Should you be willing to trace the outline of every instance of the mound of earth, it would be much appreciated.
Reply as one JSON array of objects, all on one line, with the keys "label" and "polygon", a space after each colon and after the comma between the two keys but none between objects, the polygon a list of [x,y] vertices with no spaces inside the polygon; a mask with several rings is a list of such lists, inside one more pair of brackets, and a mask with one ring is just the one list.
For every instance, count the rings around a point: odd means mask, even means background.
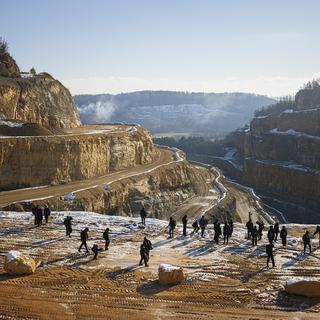
[{"label": "mound of earth", "polygon": [[64,134],[63,130],[56,128],[52,128],[46,127],[36,123],[27,123],[17,122],[16,120],[12,121],[6,121],[0,120],[0,135],[9,136],[46,136]]}]

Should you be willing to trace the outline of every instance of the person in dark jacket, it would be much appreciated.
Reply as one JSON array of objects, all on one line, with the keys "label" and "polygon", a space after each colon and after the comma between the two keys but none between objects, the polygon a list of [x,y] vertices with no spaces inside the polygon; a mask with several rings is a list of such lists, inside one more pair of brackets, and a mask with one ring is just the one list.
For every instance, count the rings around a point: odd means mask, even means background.
[{"label": "person in dark jacket", "polygon": [[198,233],[199,229],[200,229],[198,223],[196,219],[192,225],[193,229],[192,234]]},{"label": "person in dark jacket", "polygon": [[187,215],[184,215],[182,219],[183,229],[183,236],[186,237],[187,235],[187,226],[188,220]]},{"label": "person in dark jacket", "polygon": [[282,245],[285,246],[286,246],[287,242],[287,230],[285,226],[283,226],[280,232],[280,237],[282,241]]},{"label": "person in dark jacket", "polygon": [[169,230],[169,237],[172,238],[173,238],[174,234],[174,230],[176,226],[176,221],[172,218],[174,217],[170,217],[169,222],[169,226],[168,224]]},{"label": "person in dark jacket", "polygon": [[217,245],[219,244],[219,237],[220,237],[222,232],[221,231],[221,227],[219,222],[217,218],[214,222],[214,240]]},{"label": "person in dark jacket", "polygon": [[145,237],[144,236],[143,244],[146,250],[147,260],[148,262],[149,260],[150,250],[154,249],[153,248],[151,241]]},{"label": "person in dark jacket", "polygon": [[81,244],[78,250],[80,252],[83,246],[85,247],[87,253],[89,253],[89,251],[87,246],[88,234],[89,230],[88,228],[84,228],[86,229],[82,230],[80,234]]},{"label": "person in dark jacket", "polygon": [[37,208],[36,214],[37,218],[37,226],[40,227],[38,226],[42,225],[43,219],[43,211],[41,207],[40,206],[38,207]]},{"label": "person in dark jacket", "polygon": [[103,237],[105,241],[105,250],[107,251],[109,247],[110,243],[109,231],[109,227],[108,229],[107,227],[103,233]]},{"label": "person in dark jacket", "polygon": [[144,207],[142,207],[141,211],[140,209],[140,213],[141,221],[142,225],[145,225],[145,220],[147,216],[147,215],[146,211]]},{"label": "person in dark jacket", "polygon": [[71,237],[72,229],[72,218],[71,216],[67,216],[64,220],[64,224],[66,229],[66,236],[69,236],[69,238]]},{"label": "person in dark jacket", "polygon": [[230,234],[230,238],[232,236],[234,227],[234,224],[232,219],[229,220]]},{"label": "person in dark jacket", "polygon": [[247,238],[248,240],[251,239],[252,232],[253,228],[253,223],[251,219],[251,217],[247,223],[246,222],[247,234]]},{"label": "person in dark jacket", "polygon": [[94,244],[92,248],[91,249],[94,254],[94,258],[92,259],[96,260],[98,255],[98,252],[103,250],[101,249],[103,248],[99,248],[97,244]]},{"label": "person in dark jacket", "polygon": [[140,260],[139,265],[142,265],[142,262],[144,262],[145,266],[148,267],[148,263],[147,252],[146,247],[142,244],[141,243],[140,250],[140,255],[141,259]]},{"label": "person in dark jacket", "polygon": [[280,230],[279,224],[277,221],[274,226],[274,230],[275,236],[274,240],[275,242],[277,241]]},{"label": "person in dark jacket", "polygon": [[208,225],[208,221],[204,216],[204,214],[199,221],[199,225],[201,230],[201,237],[204,237],[204,233],[207,225]]},{"label": "person in dark jacket", "polygon": [[306,231],[302,238],[304,245],[304,254],[306,254],[306,247],[310,248],[309,249],[310,254],[312,252],[311,247],[311,241],[309,231]]},{"label": "person in dark jacket", "polygon": [[269,226],[271,227],[269,228],[267,236],[270,244],[272,244],[275,238],[275,234],[273,226]]},{"label": "person in dark jacket", "polygon": [[38,225],[37,212],[37,206],[34,206],[32,209],[32,213],[34,216],[34,225]]},{"label": "person in dark jacket", "polygon": [[44,215],[46,223],[48,223],[50,214],[51,214],[51,211],[48,206],[45,206],[44,211]]},{"label": "person in dark jacket", "polygon": [[262,238],[264,226],[263,222],[257,221],[256,223],[258,226],[258,240],[261,240]]},{"label": "person in dark jacket", "polygon": [[257,246],[258,234],[258,230],[256,226],[254,226],[252,232],[251,236],[252,240],[252,246]]},{"label": "person in dark jacket", "polygon": [[313,235],[319,234],[319,246],[320,244],[320,228],[319,224],[316,228],[316,229]]},{"label": "person in dark jacket", "polygon": [[267,268],[269,268],[269,264],[270,260],[271,260],[273,268],[274,267],[276,267],[274,259],[274,255],[273,251],[274,245],[271,243],[270,243],[266,245],[267,261]]},{"label": "person in dark jacket", "polygon": [[231,229],[228,223],[225,223],[223,228],[224,244],[226,244],[224,243],[228,244],[229,238],[231,234]]}]

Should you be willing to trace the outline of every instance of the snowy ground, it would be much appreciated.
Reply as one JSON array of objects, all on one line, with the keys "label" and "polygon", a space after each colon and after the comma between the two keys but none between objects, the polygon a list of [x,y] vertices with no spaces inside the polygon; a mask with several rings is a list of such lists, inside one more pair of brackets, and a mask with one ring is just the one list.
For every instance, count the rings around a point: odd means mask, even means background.
[{"label": "snowy ground", "polygon": [[[235,224],[234,232],[229,244],[214,244],[211,224],[202,239],[199,233],[191,237],[189,227],[187,237],[183,237],[181,224],[177,225],[176,233],[174,239],[168,239],[167,230],[168,221],[147,218],[145,229],[141,228],[140,218],[103,215],[91,212],[53,212],[51,222],[38,228],[33,225],[32,213],[0,212],[0,278],[5,253],[11,250],[17,250],[30,255],[42,263],[37,272],[41,279],[41,274],[59,268],[77,270],[84,272],[104,272],[117,281],[123,281],[121,286],[130,286],[131,290],[149,290],[154,289],[154,282],[157,278],[158,268],[161,263],[182,266],[188,275],[186,285],[176,288],[176,294],[184,296],[190,290],[204,294],[204,299],[209,299],[212,291],[216,292],[220,300],[224,302],[224,295],[232,295],[232,300],[226,300],[226,305],[236,304],[240,307],[244,302],[246,306],[258,308],[262,307],[283,309],[304,310],[315,312],[320,312],[320,301],[292,298],[281,294],[287,281],[300,277],[320,280],[320,253],[318,249],[319,239],[313,239],[313,254],[303,255],[301,238],[306,228],[313,232],[315,225],[287,225],[289,235],[287,247],[283,248],[278,239],[275,252],[276,268],[267,269],[265,252],[266,234],[256,247],[252,247],[251,242],[245,239],[246,231],[243,224]],[[102,234],[106,227],[110,228],[111,242],[109,251],[102,251],[95,262],[92,253],[78,252],[80,230],[89,227],[89,247],[96,243],[103,249],[104,244]],[[151,240],[154,248],[151,252],[149,267],[139,266],[139,247],[145,235]],[[71,239],[66,238],[63,219],[68,215],[73,217],[73,233]],[[147,283],[141,285],[141,279],[145,279]],[[59,271],[57,277],[65,271]]]}]

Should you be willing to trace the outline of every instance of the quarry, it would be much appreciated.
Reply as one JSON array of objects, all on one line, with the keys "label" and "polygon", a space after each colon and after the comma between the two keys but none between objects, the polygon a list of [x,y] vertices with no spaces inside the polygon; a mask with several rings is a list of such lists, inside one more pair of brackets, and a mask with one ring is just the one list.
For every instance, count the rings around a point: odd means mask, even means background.
[{"label": "quarry", "polygon": [[[288,230],[288,244],[284,246],[275,241],[275,268],[266,268],[266,229],[280,219],[279,215],[265,205],[253,189],[226,178],[219,168],[200,162],[186,160],[186,154],[178,149],[154,144],[148,130],[135,123],[81,124],[70,93],[61,83],[48,74],[34,74],[23,78],[18,67],[9,55],[3,57],[10,68],[0,70],[0,301],[0,319],[124,319],[160,319],[164,318],[189,319],[318,319],[320,308],[320,292],[309,287],[320,282],[319,259],[319,240],[313,236],[311,241],[313,252],[303,254],[302,236],[306,230],[315,231],[316,225],[310,217],[305,224],[296,224],[280,221]],[[244,171],[245,184],[261,189],[272,189],[276,193],[285,193],[293,197],[304,197],[312,209],[318,206],[319,145],[317,128],[302,129],[300,124],[292,125],[298,114],[313,122],[319,110],[283,111],[279,117],[254,118],[249,130],[235,133],[239,149],[220,161],[222,165],[239,151],[245,161],[236,168]],[[78,251],[80,231],[89,229],[88,245],[104,246],[103,231],[110,228],[110,250],[100,250],[96,260],[92,254]],[[233,233],[228,243],[215,243],[213,225],[215,218],[223,224],[234,220]],[[255,247],[247,237],[246,224],[249,218],[266,225],[261,239]],[[139,265],[139,248],[145,236],[153,243],[148,267]],[[48,222],[38,226],[34,224],[34,207],[50,208],[51,212]],[[164,280],[159,281],[159,273],[180,270],[182,275],[176,284],[163,284]],[[203,216],[209,221],[203,237],[198,233],[193,233],[191,225]],[[168,221],[171,216],[178,222],[172,238],[168,238]],[[66,217],[72,217],[72,235],[66,237],[64,221]],[[187,235],[183,237],[181,221],[185,214],[188,218]],[[147,213],[146,224],[141,223],[139,214],[143,206]],[[290,146],[290,154],[282,152],[284,145]],[[30,267],[22,269],[20,263]]]}]

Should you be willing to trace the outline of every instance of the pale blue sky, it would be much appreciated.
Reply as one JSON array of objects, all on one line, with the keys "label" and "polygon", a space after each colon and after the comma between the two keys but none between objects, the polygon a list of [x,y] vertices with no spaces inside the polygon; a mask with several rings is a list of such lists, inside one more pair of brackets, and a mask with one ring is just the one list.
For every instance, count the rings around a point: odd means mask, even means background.
[{"label": "pale blue sky", "polygon": [[1,0],[0,35],[8,40],[11,52],[22,69],[28,70],[33,66],[39,71],[47,71],[59,79],[75,93],[121,92],[146,89],[159,89],[201,91],[240,91],[260,93],[275,96],[294,93],[306,80],[320,76],[320,1],[316,0],[167,0],[89,0],[13,0],[7,1]]}]

